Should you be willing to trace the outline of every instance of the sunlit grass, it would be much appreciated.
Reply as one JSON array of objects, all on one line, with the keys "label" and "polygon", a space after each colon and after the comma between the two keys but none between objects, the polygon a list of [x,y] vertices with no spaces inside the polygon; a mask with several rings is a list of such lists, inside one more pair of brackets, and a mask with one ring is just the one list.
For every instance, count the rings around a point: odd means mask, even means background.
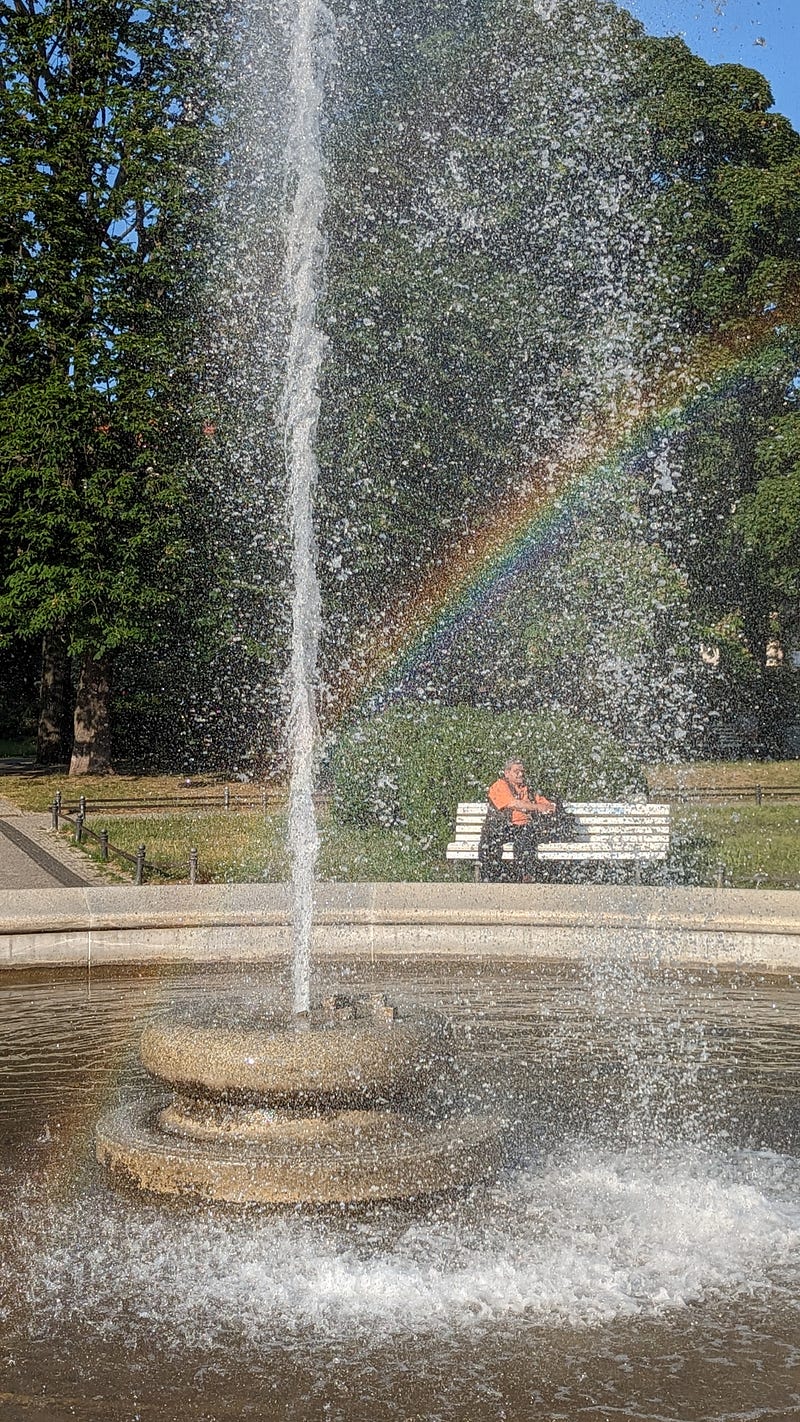
[{"label": "sunlit grass", "polygon": [[655,798],[659,791],[701,791],[706,788],[725,789],[735,792],[751,789],[755,785],[761,785],[764,790],[794,788],[800,793],[800,759],[781,761],[711,761],[651,766],[646,773],[650,796]]},{"label": "sunlit grass", "polygon": [[724,865],[727,882],[739,887],[753,887],[760,883],[765,887],[800,887],[800,801],[787,804],[679,807],[673,810],[673,834],[706,841],[702,856],[707,862],[706,872],[702,874],[701,882],[713,883],[716,865]]},{"label": "sunlit grass", "polygon": [[241,784],[218,773],[188,777],[180,775],[118,775],[69,777],[64,771],[34,770],[18,775],[3,776],[0,788],[3,795],[24,810],[47,811],[59,790],[65,804],[76,804],[80,796],[86,796],[90,809],[109,801],[124,800],[140,802],[145,809],[148,800],[173,799],[178,806],[181,801],[200,795],[216,799],[222,805],[225,784],[229,787],[232,802],[258,800],[262,788],[254,784]]},{"label": "sunlit grass", "polygon": [[[261,812],[204,812],[157,815],[89,816],[86,823],[93,832],[108,829],[110,842],[133,856],[141,843],[145,844],[147,861],[187,880],[190,850],[197,847],[200,881],[205,882],[251,882],[284,880],[289,872],[285,814],[271,809],[266,816]],[[320,878],[335,881],[402,881],[449,880],[472,876],[468,870],[434,858],[399,835],[378,828],[362,830],[332,822],[327,814],[321,816]],[[91,839],[82,846],[93,858],[99,858],[99,846]]]},{"label": "sunlit grass", "polygon": [[[189,849],[198,848],[200,880],[204,882],[251,882],[284,880],[288,873],[285,811],[271,803],[266,815],[260,810],[207,811],[203,810],[107,814],[91,811],[92,795],[87,788],[90,811],[86,824],[96,832],[107,827],[111,842],[131,855],[144,842],[148,859],[182,880],[188,879]],[[784,803],[672,806],[673,861],[677,883],[713,884],[722,865],[728,883],[743,887],[800,887],[800,803]],[[452,864],[402,835],[375,827],[364,829],[337,823],[326,809],[320,815],[322,845],[319,868],[320,878],[335,881],[423,881],[470,880],[472,864]],[[171,790],[178,797],[186,783],[176,777],[114,777],[116,793],[127,794],[134,784],[143,804]],[[96,842],[88,841],[84,849],[96,859],[100,853]],[[209,785],[221,793],[221,781],[195,781],[192,786]],[[249,791],[254,787],[232,786],[232,796]],[[7,777],[0,787],[5,795],[8,782],[19,778]],[[569,882],[569,872],[561,869],[560,878]],[[108,788],[109,777],[98,782]]]},{"label": "sunlit grass", "polygon": [[[187,879],[190,848],[198,848],[200,880],[207,883],[281,881],[289,874],[285,814],[271,809],[266,817],[261,812],[213,813],[208,812],[90,817],[87,823],[96,832],[107,827],[111,842],[131,854],[144,842],[148,860],[183,880]],[[789,805],[682,807],[673,810],[673,835],[676,857],[680,858],[682,843],[691,842],[693,866],[684,882],[714,884],[718,867],[724,865],[727,882],[743,887],[800,887],[800,803]],[[453,865],[393,832],[376,828],[364,830],[335,823],[327,812],[321,816],[320,878],[330,881],[424,881],[467,880],[472,877],[472,865]],[[89,841],[84,848],[96,859],[99,846]]]}]

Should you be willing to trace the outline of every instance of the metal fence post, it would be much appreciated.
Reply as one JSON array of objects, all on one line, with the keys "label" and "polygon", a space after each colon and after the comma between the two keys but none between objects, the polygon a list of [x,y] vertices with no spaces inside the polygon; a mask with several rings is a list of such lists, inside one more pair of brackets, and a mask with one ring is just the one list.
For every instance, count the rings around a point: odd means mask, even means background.
[{"label": "metal fence post", "polygon": [[57,790],[55,795],[55,799],[58,806],[59,814],[61,813],[62,801],[62,794],[61,790]]},{"label": "metal fence post", "polygon": [[230,810],[230,788],[226,785],[224,788],[224,796],[223,794],[224,807],[225,811]]},{"label": "metal fence post", "polygon": [[103,829],[99,831],[100,853],[101,860],[108,861],[109,857],[109,834],[107,829]]},{"label": "metal fence post", "polygon": [[265,818],[267,817],[267,808],[268,800],[266,786],[262,790],[262,811]]},{"label": "metal fence post", "polygon": [[198,849],[195,847],[191,847],[189,857],[189,882],[192,886],[197,883],[198,871]]},{"label": "metal fence post", "polygon": [[85,820],[87,813],[86,795],[81,795],[79,799],[79,812],[82,818]]},{"label": "metal fence post", "polygon": [[83,834],[83,827],[84,821],[83,816],[80,812],[76,815],[75,824],[75,841],[78,845],[82,842]]},{"label": "metal fence post", "polygon": [[136,851],[134,884],[138,886],[142,885],[144,877],[145,867],[145,844],[140,844]]},{"label": "metal fence post", "polygon": [[51,829],[58,832],[59,826],[59,819],[60,807],[57,795],[53,800],[51,808]]},{"label": "metal fence post", "polygon": [[763,788],[761,784],[755,784],[755,796],[757,805],[761,806],[763,798]]},{"label": "metal fence post", "polygon": [[717,867],[716,872],[716,887],[721,888],[725,886],[726,869],[724,864],[720,863]]}]

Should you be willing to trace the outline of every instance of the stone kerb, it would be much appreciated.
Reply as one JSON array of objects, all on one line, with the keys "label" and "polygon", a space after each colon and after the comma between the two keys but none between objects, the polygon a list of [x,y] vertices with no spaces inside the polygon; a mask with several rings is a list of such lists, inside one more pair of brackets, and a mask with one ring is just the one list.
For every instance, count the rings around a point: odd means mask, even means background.
[{"label": "stone kerb", "polygon": [[[483,885],[451,884],[341,884],[320,886],[315,937],[316,954],[341,958],[452,955],[565,960],[608,956],[612,942],[634,958],[787,972],[800,969],[800,893],[792,891],[753,891],[615,886]],[[274,960],[289,951],[288,898],[283,884],[248,885],[116,887],[0,892],[0,969],[177,963]]]}]

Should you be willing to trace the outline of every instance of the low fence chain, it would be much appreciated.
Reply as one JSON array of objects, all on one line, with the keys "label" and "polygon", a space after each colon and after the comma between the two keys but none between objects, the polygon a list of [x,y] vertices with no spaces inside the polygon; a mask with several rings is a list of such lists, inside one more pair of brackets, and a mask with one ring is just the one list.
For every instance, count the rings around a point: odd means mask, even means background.
[{"label": "low fence chain", "polygon": [[770,801],[789,801],[800,800],[800,785],[766,786],[762,783],[755,782],[751,784],[733,785],[698,785],[661,787],[650,792],[665,800],[692,803],[712,802],[716,800],[735,802],[753,799],[758,806]]},{"label": "low fence chain", "polygon": [[[146,846],[140,843],[134,855],[111,843],[108,830],[93,831],[86,824],[85,798],[81,797],[81,807],[74,811],[62,805],[60,793],[56,793],[51,806],[51,826],[54,831],[60,830],[60,820],[74,817],[73,831],[75,843],[80,846],[87,838],[99,843],[101,861],[108,862],[111,854],[133,866],[134,872],[133,882],[137,887],[142,885],[148,872],[176,882],[183,882],[183,876],[173,870],[146,859]],[[197,847],[192,847],[189,854],[188,869],[188,883],[197,884],[199,875],[199,856]]]}]

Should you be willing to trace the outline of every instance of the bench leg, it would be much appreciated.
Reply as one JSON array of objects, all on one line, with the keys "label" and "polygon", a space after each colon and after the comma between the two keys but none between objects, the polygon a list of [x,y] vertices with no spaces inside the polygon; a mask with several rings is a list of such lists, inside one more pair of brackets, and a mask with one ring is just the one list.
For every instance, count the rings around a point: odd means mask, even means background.
[{"label": "bench leg", "polygon": [[479,883],[482,881],[481,870],[480,862],[476,861],[474,865],[473,876],[474,874],[474,882]]}]

